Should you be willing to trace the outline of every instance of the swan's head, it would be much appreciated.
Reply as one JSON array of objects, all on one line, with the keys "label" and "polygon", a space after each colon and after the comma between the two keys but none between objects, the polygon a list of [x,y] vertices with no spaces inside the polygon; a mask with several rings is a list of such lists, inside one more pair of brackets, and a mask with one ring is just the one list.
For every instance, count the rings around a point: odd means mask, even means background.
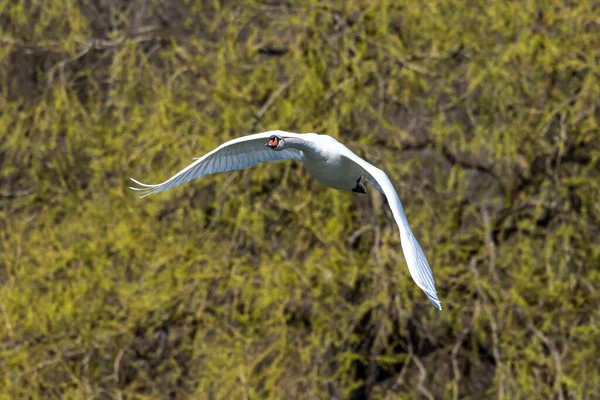
[{"label": "swan's head", "polygon": [[284,141],[282,137],[277,135],[272,135],[268,138],[270,139],[268,143],[267,142],[266,147],[270,147],[272,149],[276,151],[280,151],[283,150]]}]

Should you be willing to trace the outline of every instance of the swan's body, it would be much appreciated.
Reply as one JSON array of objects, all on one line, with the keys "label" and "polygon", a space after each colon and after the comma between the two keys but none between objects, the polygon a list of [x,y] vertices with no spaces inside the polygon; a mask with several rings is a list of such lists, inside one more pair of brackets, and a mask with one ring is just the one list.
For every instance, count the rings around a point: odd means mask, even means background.
[{"label": "swan's body", "polygon": [[441,304],[438,298],[432,273],[425,256],[411,230],[399,198],[392,184],[384,172],[362,159],[345,146],[330,136],[311,133],[301,134],[282,131],[269,131],[230,140],[194,162],[166,181],[157,185],[147,185],[132,179],[139,187],[131,189],[140,191],[141,197],[162,192],[188,181],[210,174],[243,169],[264,161],[274,161],[288,159],[297,159],[302,161],[307,171],[321,183],[335,189],[366,194],[365,186],[360,182],[363,177],[386,196],[395,220],[399,227],[402,247],[410,273],[417,285],[425,292],[432,303],[441,311]]},{"label": "swan's body", "polygon": [[313,138],[318,145],[316,152],[307,151],[303,152],[303,165],[310,174],[322,184],[339,190],[352,191],[356,188],[357,182],[364,174],[360,166],[343,155],[340,149],[349,150],[335,139],[329,136],[323,135],[318,135]]}]

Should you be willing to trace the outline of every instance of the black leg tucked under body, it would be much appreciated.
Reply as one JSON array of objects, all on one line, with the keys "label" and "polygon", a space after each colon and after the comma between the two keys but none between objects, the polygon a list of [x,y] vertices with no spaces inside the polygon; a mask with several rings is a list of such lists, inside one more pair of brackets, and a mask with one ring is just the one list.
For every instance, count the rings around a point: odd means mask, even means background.
[{"label": "black leg tucked under body", "polygon": [[361,183],[361,178],[363,177],[359,177],[356,185],[352,190],[352,192],[363,194],[366,194],[366,188],[362,182]]}]

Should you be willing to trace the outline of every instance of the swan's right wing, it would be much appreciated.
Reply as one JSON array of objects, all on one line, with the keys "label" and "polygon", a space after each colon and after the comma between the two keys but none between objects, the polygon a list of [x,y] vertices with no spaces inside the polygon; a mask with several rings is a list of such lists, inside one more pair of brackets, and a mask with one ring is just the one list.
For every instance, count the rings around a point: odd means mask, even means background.
[{"label": "swan's right wing", "polygon": [[143,197],[165,191],[189,181],[206,175],[243,169],[265,161],[275,161],[289,159],[302,159],[301,151],[291,148],[275,151],[265,146],[270,136],[274,134],[284,134],[289,137],[298,135],[293,133],[278,131],[270,131],[246,136],[228,141],[209,153],[197,159],[165,182],[154,185],[145,184],[131,178],[139,187],[130,187],[130,189],[139,191],[139,196]]},{"label": "swan's right wing", "polygon": [[426,294],[435,307],[441,310],[441,303],[438,297],[432,272],[427,260],[409,225],[403,208],[397,193],[385,172],[374,166],[361,158],[344,146],[343,155],[347,158],[360,166],[364,173],[364,178],[384,194],[387,199],[395,220],[400,229],[401,244],[410,274],[415,282]]}]

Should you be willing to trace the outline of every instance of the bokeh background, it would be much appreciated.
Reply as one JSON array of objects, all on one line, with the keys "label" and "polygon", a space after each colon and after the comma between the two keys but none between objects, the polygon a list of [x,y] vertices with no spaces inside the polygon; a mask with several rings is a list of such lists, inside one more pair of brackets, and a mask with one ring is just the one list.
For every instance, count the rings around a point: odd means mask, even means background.
[{"label": "bokeh background", "polygon": [[[592,1],[427,0],[265,1],[140,0],[40,1],[0,1],[0,397],[8,399],[176,399],[600,399],[600,202],[600,5]],[[387,172],[397,188],[413,228],[432,265],[444,311],[436,311],[409,277],[400,246],[397,228],[383,198],[372,188],[365,197],[321,187],[296,161],[264,164],[239,172],[210,176],[140,201],[127,189],[129,176],[151,183],[161,182],[196,158],[233,137],[273,129],[330,134]]]}]

